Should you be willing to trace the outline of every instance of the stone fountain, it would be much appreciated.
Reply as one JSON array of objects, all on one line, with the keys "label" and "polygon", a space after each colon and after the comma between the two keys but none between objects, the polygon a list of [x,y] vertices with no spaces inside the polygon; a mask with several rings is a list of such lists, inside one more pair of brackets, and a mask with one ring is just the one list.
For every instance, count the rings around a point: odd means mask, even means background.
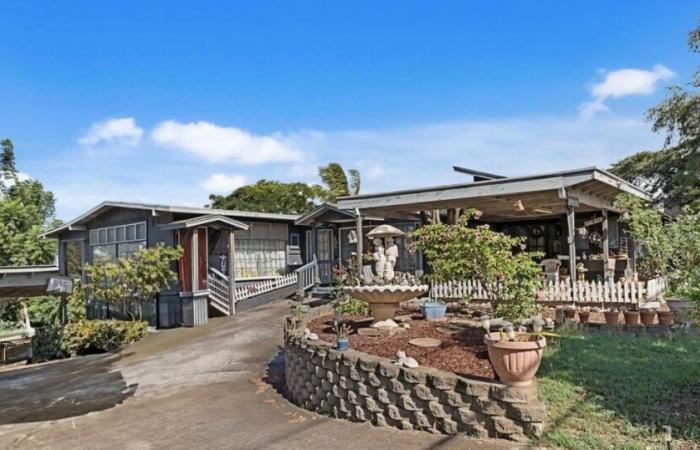
[{"label": "stone fountain", "polygon": [[398,258],[399,252],[394,238],[403,235],[402,231],[390,225],[383,224],[377,227],[368,233],[368,237],[373,238],[374,248],[373,258],[375,262],[375,274],[371,279],[363,278],[365,285],[345,287],[344,291],[354,298],[368,303],[375,322],[394,318],[401,302],[416,298],[428,292],[429,287],[425,285],[413,285],[406,283],[396,283],[395,279],[396,275],[394,268]]}]

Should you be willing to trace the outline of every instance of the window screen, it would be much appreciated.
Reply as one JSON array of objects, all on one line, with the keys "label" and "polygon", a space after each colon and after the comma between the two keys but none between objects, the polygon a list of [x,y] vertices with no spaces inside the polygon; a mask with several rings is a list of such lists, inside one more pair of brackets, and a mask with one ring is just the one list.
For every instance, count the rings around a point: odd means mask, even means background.
[{"label": "window screen", "polygon": [[243,239],[236,242],[235,253],[235,273],[238,278],[246,278],[283,275],[286,271],[286,240]]}]

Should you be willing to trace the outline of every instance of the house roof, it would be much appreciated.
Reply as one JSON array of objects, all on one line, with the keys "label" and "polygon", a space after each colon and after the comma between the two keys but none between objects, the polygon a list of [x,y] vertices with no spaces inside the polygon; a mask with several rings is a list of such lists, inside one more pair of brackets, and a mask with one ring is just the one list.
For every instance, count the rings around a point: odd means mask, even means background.
[{"label": "house roof", "polygon": [[231,218],[219,215],[203,215],[176,221],[165,224],[159,225],[159,227],[165,230],[173,230],[196,227],[206,225],[223,225],[228,228],[229,227],[244,230],[248,230],[249,226],[247,224]]},{"label": "house roof", "polygon": [[[623,191],[650,201],[651,195],[638,187],[604,170],[593,167],[523,176],[413,189],[343,197],[338,199],[338,207],[342,209],[351,209],[358,208],[364,212],[372,214],[385,214],[392,211],[413,212],[421,210],[460,207],[475,207],[480,209],[489,206],[502,212],[512,209],[513,203],[528,196],[534,206],[537,203],[560,206],[564,202],[567,195],[579,198],[584,207],[611,209],[615,197]],[[525,211],[511,216],[520,217],[525,215]],[[531,207],[544,210],[538,206]]]},{"label": "house roof", "polygon": [[154,212],[162,212],[197,215],[215,215],[240,219],[249,219],[270,220],[294,222],[300,215],[290,214],[269,213],[234,210],[216,209],[200,207],[177,206],[141,203],[112,201],[105,201],[78,217],[57,228],[51,230],[41,235],[43,237],[56,237],[57,233],[68,230],[79,230],[84,229],[84,224],[101,214],[105,209],[112,208],[120,208],[150,210]]},{"label": "house roof", "polygon": [[298,225],[309,225],[318,220],[322,216],[330,213],[342,217],[346,218],[346,220],[354,220],[355,216],[352,210],[347,210],[339,209],[336,205],[329,203],[324,203],[299,217],[294,223]]}]

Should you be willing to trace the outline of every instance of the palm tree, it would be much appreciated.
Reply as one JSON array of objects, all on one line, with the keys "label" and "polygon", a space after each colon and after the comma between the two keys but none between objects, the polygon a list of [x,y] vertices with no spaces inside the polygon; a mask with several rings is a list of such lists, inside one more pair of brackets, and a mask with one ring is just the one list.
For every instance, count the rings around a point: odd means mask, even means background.
[{"label": "palm tree", "polygon": [[326,187],[326,193],[328,201],[335,201],[338,197],[352,195],[358,195],[360,190],[360,172],[354,169],[350,169],[346,172],[340,164],[332,162],[327,165],[319,167],[319,175]]}]

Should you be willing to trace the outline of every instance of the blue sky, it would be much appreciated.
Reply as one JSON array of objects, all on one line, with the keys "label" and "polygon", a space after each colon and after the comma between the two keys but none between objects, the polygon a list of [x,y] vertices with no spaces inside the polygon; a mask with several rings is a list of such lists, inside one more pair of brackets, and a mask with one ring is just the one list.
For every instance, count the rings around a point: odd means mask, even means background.
[{"label": "blue sky", "polygon": [[333,160],[362,171],[364,192],[458,182],[466,178],[450,171],[453,164],[511,175],[595,165],[605,167],[622,156],[659,146],[662,138],[650,133],[644,112],[663,97],[665,86],[687,82],[698,60],[686,50],[687,32],[695,27],[700,10],[692,1],[639,1],[634,3],[601,1],[402,2],[199,2],[32,2],[3,2],[0,7],[3,24],[0,36],[0,135],[14,139],[21,171],[40,180],[58,196],[58,216],[66,220],[105,199],[202,205],[211,191],[222,192],[259,178],[317,182],[316,166]]}]

